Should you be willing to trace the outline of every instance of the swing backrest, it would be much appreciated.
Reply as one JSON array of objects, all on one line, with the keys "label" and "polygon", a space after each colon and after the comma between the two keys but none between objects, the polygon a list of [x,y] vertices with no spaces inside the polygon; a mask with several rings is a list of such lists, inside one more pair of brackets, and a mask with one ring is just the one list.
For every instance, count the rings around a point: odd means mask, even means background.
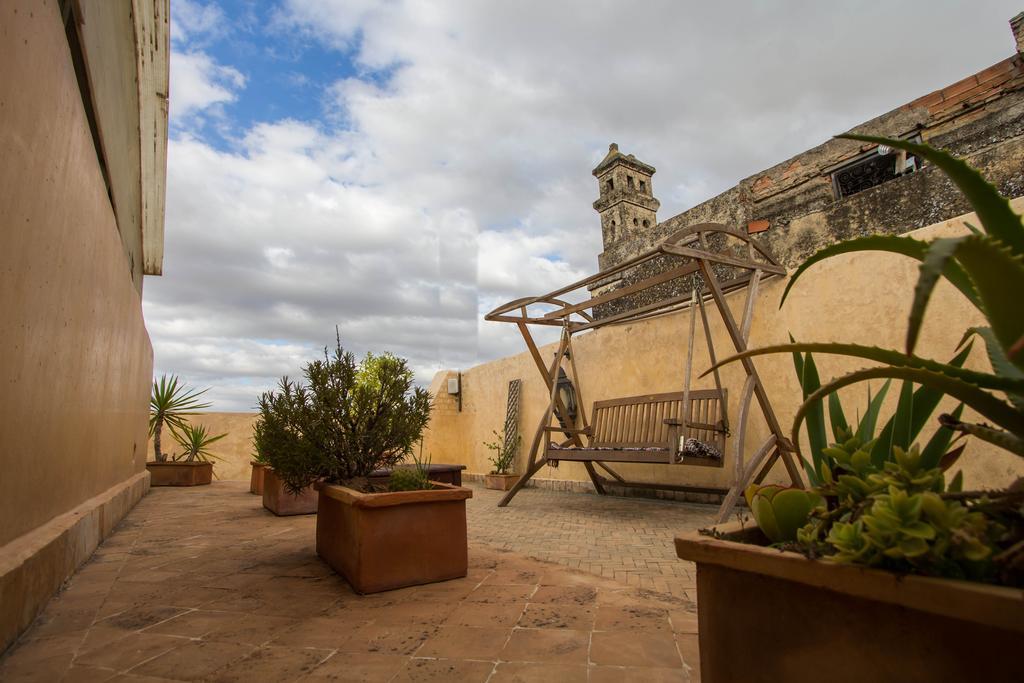
[{"label": "swing backrest", "polygon": [[[678,444],[670,443],[669,426],[664,423],[666,419],[684,419],[683,404],[684,392],[668,393],[636,396],[595,402],[593,408],[590,445],[596,447],[627,448],[658,448],[669,449],[678,448]],[[685,436],[716,447],[721,454],[725,452],[725,435],[720,424],[723,403],[727,398],[726,390],[704,389],[689,391],[691,409]]]}]

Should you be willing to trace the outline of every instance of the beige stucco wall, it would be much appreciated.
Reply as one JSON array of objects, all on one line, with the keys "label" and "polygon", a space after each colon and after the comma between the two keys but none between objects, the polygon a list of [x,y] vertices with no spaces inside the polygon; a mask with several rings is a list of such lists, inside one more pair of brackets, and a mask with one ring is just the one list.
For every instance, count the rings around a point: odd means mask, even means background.
[{"label": "beige stucco wall", "polygon": [[[917,262],[891,254],[865,253],[838,257],[814,266],[801,278],[781,311],[778,306],[786,281],[778,277],[763,283],[758,294],[750,347],[787,342],[789,332],[800,341],[846,341],[901,349],[917,271]],[[520,427],[524,444],[517,471],[522,471],[525,455],[548,400],[546,387],[527,352],[467,369],[462,373],[463,411],[457,412],[454,399],[446,393],[444,380],[454,373],[438,372],[430,389],[438,398],[424,447],[436,462],[464,463],[469,473],[485,473],[490,467],[483,441],[504,422],[508,381],[517,378],[523,380]],[[689,310],[642,322],[608,327],[574,336],[573,344],[587,415],[594,400],[682,390]],[[965,328],[983,321],[954,288],[942,281],[932,299],[916,353],[945,360],[951,357]],[[728,441],[725,468],[648,465],[620,465],[616,467],[627,479],[726,488],[733,482],[735,435]],[[968,486],[1005,486],[1016,476],[1024,476],[1024,460],[974,440],[961,461]],[[789,354],[757,358],[756,365],[787,435],[801,397]],[[738,363],[722,369],[722,380],[729,393],[729,414],[734,426],[744,375]],[[910,233],[919,239],[964,234],[963,220],[974,220],[969,215]],[[822,356],[817,360],[823,379],[866,365],[858,360]],[[536,478],[589,480],[581,464],[563,463],[557,468],[543,467]],[[747,456],[769,435],[759,412],[753,408],[747,434]],[[710,318],[715,346],[721,359],[732,348],[719,317],[712,306]],[[850,418],[864,406],[866,389],[863,385],[842,391],[843,403]],[[694,362],[695,376],[710,366],[699,328]],[[734,316],[740,320],[746,291],[727,296]],[[988,368],[980,342],[968,362],[973,368]],[[713,387],[711,376],[695,381],[693,388]],[[553,359],[554,344],[540,349],[546,361]],[[771,473],[781,481],[786,474],[780,462]],[[1012,202],[1016,211],[1024,211],[1024,197]],[[893,405],[899,388],[895,385],[889,395]],[[952,402],[939,407],[948,411]]]},{"label": "beige stucco wall", "polygon": [[[191,423],[204,425],[211,435],[227,434],[227,436],[211,445],[210,450],[218,459],[214,460],[214,475],[219,480],[249,480],[251,472],[250,464],[253,458],[254,448],[252,441],[253,427],[258,414],[239,412],[204,412],[188,418]],[[183,449],[173,439],[167,436],[166,429],[162,441],[162,450],[169,454],[180,453]],[[152,439],[147,449],[148,460],[154,460]]]},{"label": "beige stucco wall", "polygon": [[13,0],[0,6],[0,312],[0,377],[0,547],[144,470],[149,385],[152,373],[152,352],[126,248],[138,240],[122,241],[97,160],[57,3]]}]

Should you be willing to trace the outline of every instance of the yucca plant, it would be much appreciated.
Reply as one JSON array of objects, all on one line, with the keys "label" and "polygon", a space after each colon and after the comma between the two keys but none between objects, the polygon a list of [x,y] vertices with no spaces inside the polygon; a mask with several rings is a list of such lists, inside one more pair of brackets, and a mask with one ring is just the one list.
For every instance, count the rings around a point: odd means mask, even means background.
[{"label": "yucca plant", "polygon": [[186,423],[181,426],[179,431],[173,434],[174,438],[184,450],[180,456],[173,457],[175,461],[192,462],[210,462],[221,459],[208,449],[211,444],[225,437],[227,433],[213,436],[204,425]]},{"label": "yucca plant", "polygon": [[194,414],[198,411],[210,407],[210,403],[201,402],[198,397],[209,390],[205,389],[200,391],[188,390],[175,374],[170,376],[163,374],[158,381],[154,379],[150,402],[149,435],[153,438],[155,458],[157,462],[166,462],[168,455],[163,452],[161,440],[163,426],[167,426],[173,437],[182,431],[187,424],[186,417]]},{"label": "yucca plant", "polygon": [[[951,430],[974,436],[1024,457],[1024,297],[1024,224],[1005,198],[974,169],[948,153],[926,145],[878,137],[848,134],[839,137],[889,146],[919,155],[946,173],[964,194],[979,218],[980,229],[969,225],[970,235],[924,241],[906,236],[875,235],[846,241],[824,248],[805,261],[794,273],[783,294],[782,303],[801,275],[816,263],[839,254],[869,251],[883,251],[904,255],[920,261],[920,273],[914,294],[903,351],[846,343],[795,343],[757,348],[724,360],[720,365],[746,357],[783,352],[808,352],[844,355],[876,362],[881,366],[855,371],[831,380],[807,395],[794,420],[793,440],[799,450],[799,431],[802,421],[819,408],[823,400],[845,386],[872,379],[897,379],[915,383],[930,391],[955,398],[990,422],[975,423],[962,421],[959,414],[939,415],[940,424]],[[974,335],[983,339],[993,371],[987,372],[972,371],[954,362],[945,363],[913,354],[929,299],[939,278],[946,278],[985,318],[987,325],[967,328],[960,342],[961,350]]]}]

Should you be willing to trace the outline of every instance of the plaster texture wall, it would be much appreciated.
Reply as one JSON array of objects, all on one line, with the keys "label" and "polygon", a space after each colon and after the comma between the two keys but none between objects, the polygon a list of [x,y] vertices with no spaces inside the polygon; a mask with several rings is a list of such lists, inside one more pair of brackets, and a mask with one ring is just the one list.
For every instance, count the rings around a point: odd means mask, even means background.
[{"label": "plaster texture wall", "polygon": [[[903,343],[911,297],[918,270],[916,261],[886,254],[851,254],[816,265],[802,277],[782,309],[778,308],[786,279],[776,277],[763,283],[758,294],[750,347],[787,342],[789,332],[802,341],[846,341],[900,348]],[[547,390],[528,352],[464,370],[462,412],[444,389],[449,372],[437,373],[430,388],[437,400],[424,445],[435,461],[466,464],[468,474],[489,472],[490,466],[483,443],[504,421],[508,380],[523,380],[520,428],[524,441],[516,471],[522,472],[532,436],[547,404]],[[682,389],[689,310],[637,323],[613,326],[576,335],[573,342],[581,383],[583,406],[589,416],[592,401]],[[929,306],[918,349],[920,356],[949,359],[965,328],[982,320],[959,293],[942,281]],[[628,479],[709,487],[728,488],[733,480],[735,434],[728,441],[724,469],[661,465],[620,465],[615,468]],[[1024,460],[974,440],[961,462],[967,486],[1004,486],[1024,473]],[[755,362],[782,425],[788,431],[801,398],[790,355],[759,357]],[[722,380],[729,393],[729,415],[734,425],[744,376],[738,363],[722,369]],[[973,213],[909,233],[920,239],[965,234],[964,220],[974,221]],[[559,468],[543,467],[536,479],[588,481],[582,465],[562,462]],[[860,361],[822,356],[817,359],[823,379],[864,366]],[[753,409],[748,428],[748,456],[769,434],[760,413]],[[720,359],[732,348],[718,314],[712,308],[709,318]],[[862,385],[842,391],[843,402],[850,416],[864,405],[867,389]],[[695,376],[710,366],[699,328],[694,361]],[[746,289],[727,295],[734,317],[741,318]],[[968,365],[988,369],[982,349],[977,343]],[[711,376],[694,381],[693,388],[713,387]],[[547,362],[554,358],[555,344],[540,349]],[[781,482],[786,474],[780,462],[771,472]],[[1017,213],[1024,211],[1024,197],[1012,202]],[[893,387],[889,409],[894,408],[898,387]],[[940,410],[951,411],[953,402],[940,406]]]},{"label": "plaster texture wall", "polygon": [[144,470],[149,384],[152,372],[152,350],[143,319],[140,300],[97,158],[57,4],[15,0],[0,8],[0,189],[0,355],[4,389],[0,397],[0,547]]}]

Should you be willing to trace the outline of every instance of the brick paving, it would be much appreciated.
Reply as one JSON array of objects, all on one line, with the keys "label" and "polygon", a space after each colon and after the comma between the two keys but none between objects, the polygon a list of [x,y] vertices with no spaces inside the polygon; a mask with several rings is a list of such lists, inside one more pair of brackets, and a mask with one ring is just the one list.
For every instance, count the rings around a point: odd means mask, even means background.
[{"label": "brick paving", "polygon": [[669,594],[684,599],[696,601],[694,564],[679,560],[675,555],[674,538],[678,533],[712,525],[717,508],[706,505],[555,491],[537,488],[523,489],[505,509],[496,506],[503,494],[471,483],[475,496],[469,501],[468,521],[470,538],[476,542],[617,580],[628,585]]},{"label": "brick paving", "polygon": [[[155,489],[142,500],[0,661],[0,681],[318,681],[592,681],[698,681],[697,617],[692,600],[644,589],[641,582],[674,574],[661,560],[671,552],[662,548],[683,520],[699,521],[699,512],[683,506],[528,490],[510,508],[496,510],[497,496],[476,487],[470,511],[470,574],[464,579],[359,597],[314,554],[315,516],[278,518],[265,511],[241,482],[219,482],[193,489]],[[616,572],[633,555],[645,558],[642,571],[611,579],[565,566],[577,561],[591,570]],[[542,535],[524,533],[527,525],[544,528]]]}]

